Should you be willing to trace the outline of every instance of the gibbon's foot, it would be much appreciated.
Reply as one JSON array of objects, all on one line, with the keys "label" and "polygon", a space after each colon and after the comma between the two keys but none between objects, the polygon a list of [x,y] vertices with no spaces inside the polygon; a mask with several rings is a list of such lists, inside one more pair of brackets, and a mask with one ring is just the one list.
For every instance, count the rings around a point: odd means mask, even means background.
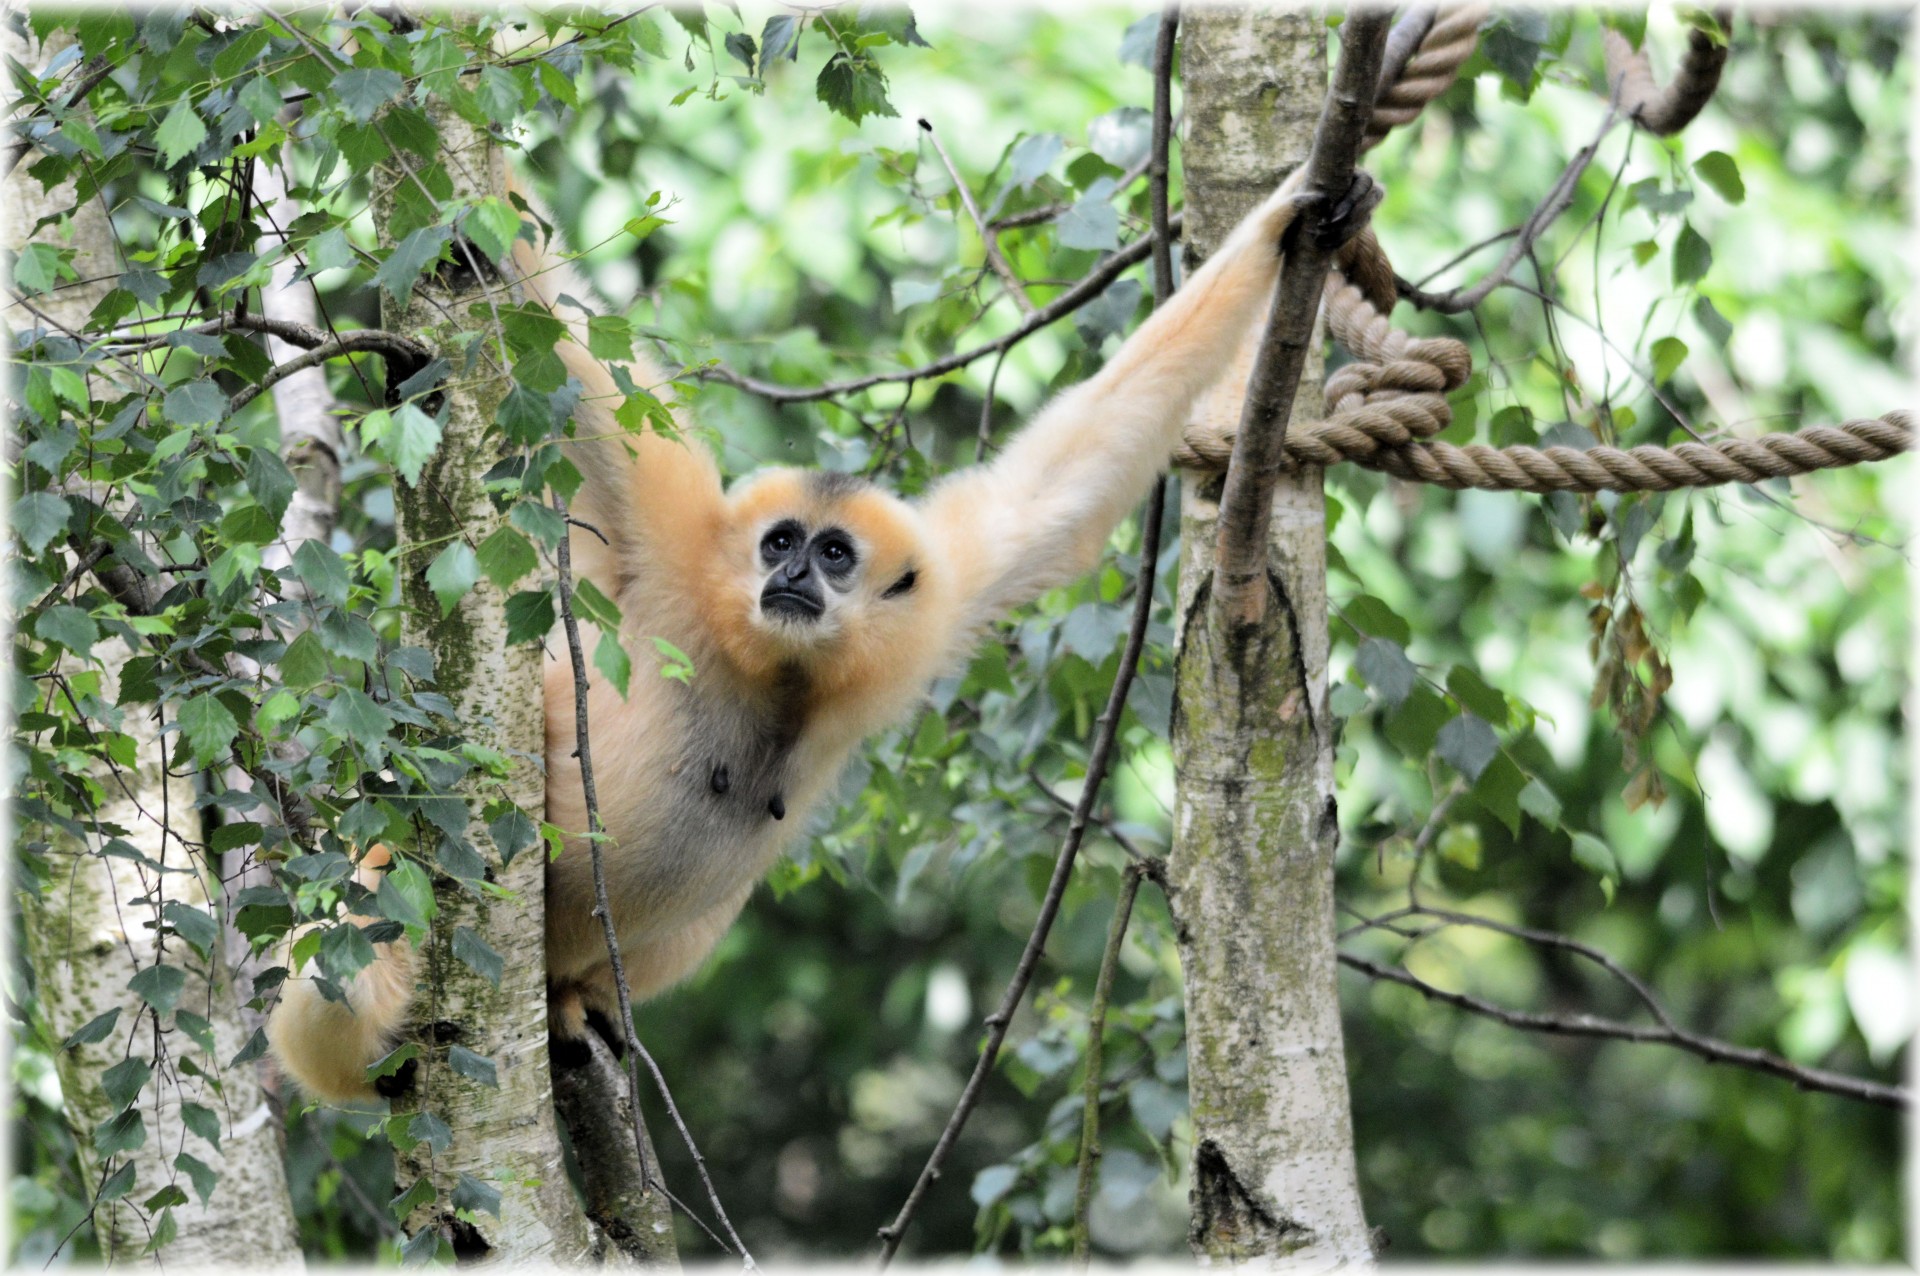
[{"label": "gibbon's foot", "polygon": [[589,1040],[581,1037],[567,1037],[556,1034],[549,1034],[549,1051],[550,1067],[556,1070],[570,1070],[585,1066],[591,1062],[592,1054]]},{"label": "gibbon's foot", "polygon": [[[1341,248],[1368,224],[1372,211],[1384,198],[1384,189],[1365,170],[1356,170],[1346,191],[1324,209],[1314,228],[1313,245],[1322,251],[1331,252]],[[1303,210],[1326,202],[1317,192],[1307,191],[1296,197]],[[1304,219],[1297,217],[1288,225],[1288,236],[1297,235]],[[1283,238],[1283,248],[1290,246],[1291,238]]]},{"label": "gibbon's foot", "polygon": [[616,1060],[624,1060],[626,1049],[626,1043],[623,1029],[611,1022],[605,1014],[596,1009],[587,1009],[586,1020],[589,1027],[601,1037],[611,1051]]}]

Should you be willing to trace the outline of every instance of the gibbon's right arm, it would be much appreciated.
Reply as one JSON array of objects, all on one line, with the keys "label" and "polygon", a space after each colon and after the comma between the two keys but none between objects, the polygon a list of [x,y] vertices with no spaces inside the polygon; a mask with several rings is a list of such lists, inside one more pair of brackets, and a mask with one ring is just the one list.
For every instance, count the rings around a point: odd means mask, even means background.
[{"label": "gibbon's right arm", "polygon": [[[1303,204],[1304,165],[1240,223],[1210,259],[1136,330],[1097,375],[1059,395],[989,463],[962,471],[935,488],[923,502],[931,540],[945,551],[961,600],[954,636],[957,655],[970,647],[983,626],[1046,591],[1091,569],[1112,530],[1140,499],[1176,449],[1195,399],[1221,375],[1244,339],[1266,314],[1282,261],[1282,239]],[[1343,203],[1367,209],[1372,179],[1361,176]]]}]

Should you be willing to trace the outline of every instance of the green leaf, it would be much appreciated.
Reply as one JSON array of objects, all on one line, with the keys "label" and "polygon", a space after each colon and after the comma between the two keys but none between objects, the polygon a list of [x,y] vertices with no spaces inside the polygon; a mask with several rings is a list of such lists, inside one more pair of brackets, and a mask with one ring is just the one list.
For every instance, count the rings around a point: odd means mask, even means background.
[{"label": "green leaf", "polygon": [[134,1102],[152,1074],[152,1069],[148,1061],[137,1056],[129,1056],[105,1071],[100,1078],[102,1090],[115,1111],[126,1108]]},{"label": "green leaf", "polygon": [[1519,792],[1518,803],[1521,809],[1549,829],[1558,828],[1562,805],[1556,794],[1538,779],[1533,779]]},{"label": "green leaf", "polygon": [[[403,1221],[415,1210],[432,1202],[437,1199],[437,1191],[429,1178],[421,1177],[415,1181],[407,1191],[396,1196],[389,1206],[394,1217]],[[422,1233],[431,1237],[437,1236],[433,1228],[425,1228]]]},{"label": "green leaf", "polygon": [[401,405],[392,415],[392,427],[383,441],[383,447],[390,461],[409,486],[417,485],[426,461],[432,457],[441,442],[442,428],[438,420],[429,416],[413,403],[409,402]]},{"label": "green leaf", "polygon": [[459,1176],[451,1198],[453,1208],[471,1213],[484,1212],[498,1217],[502,1198],[501,1192],[462,1171]]},{"label": "green leaf", "polygon": [[1737,205],[1744,201],[1746,194],[1745,186],[1737,165],[1732,157],[1721,151],[1711,151],[1694,162],[1695,172],[1726,202]]},{"label": "green leaf", "polygon": [[1717,309],[1709,298],[1703,295],[1696,298],[1692,311],[1695,322],[1715,345],[1724,348],[1732,334],[1732,325]]},{"label": "green leaf", "polygon": [[61,1042],[61,1049],[70,1050],[83,1045],[94,1044],[104,1039],[112,1032],[120,1013],[119,1007],[115,1007],[95,1017]]},{"label": "green leaf", "polygon": [[1439,836],[1436,843],[1436,848],[1441,857],[1471,871],[1480,868],[1482,860],[1482,843],[1478,827],[1472,824],[1449,825]]},{"label": "green leaf", "polygon": [[198,1103],[187,1101],[182,1104],[181,1111],[182,1119],[187,1129],[217,1149],[221,1141],[221,1128],[218,1116],[212,1109]]},{"label": "green leaf", "polygon": [[534,820],[516,806],[507,803],[507,809],[487,824],[488,833],[505,863],[509,863],[521,851],[534,844],[538,837],[538,830]]},{"label": "green leaf", "polygon": [[362,970],[374,962],[376,955],[363,927],[347,920],[330,926],[323,930],[317,958],[326,976],[344,987]]},{"label": "green leaf", "polygon": [[452,1134],[450,1127],[438,1115],[423,1112],[415,1115],[409,1125],[408,1133],[417,1142],[424,1142],[437,1153],[444,1153],[451,1146]]},{"label": "green leaf", "polygon": [[196,1193],[203,1205],[207,1203],[216,1187],[220,1176],[216,1171],[188,1153],[181,1152],[173,1162],[175,1168],[185,1173],[192,1182]]},{"label": "green leaf", "polygon": [[82,659],[88,657],[92,647],[99,638],[99,630],[91,615],[83,609],[67,604],[58,604],[41,613],[34,622],[34,632],[40,639],[57,643]]},{"label": "green leaf", "polygon": [[867,116],[895,117],[898,113],[888,98],[886,77],[874,60],[865,53],[850,56],[843,52],[834,55],[820,73],[816,83],[816,97],[836,112],[857,123]]},{"label": "green leaf", "polygon": [[154,135],[155,146],[160,150],[163,168],[172,168],[206,141],[209,131],[184,96],[177,102],[160,124]]},{"label": "green leaf", "polygon": [[1442,726],[1436,739],[1436,750],[1441,758],[1453,766],[1470,780],[1477,780],[1498,752],[1498,739],[1491,727],[1482,719],[1470,713],[1464,713]]},{"label": "green leaf", "polygon": [[520,231],[521,221],[520,214],[505,200],[495,197],[488,197],[479,201],[468,211],[462,224],[463,231],[490,260],[497,262],[505,258]]},{"label": "green leaf", "polygon": [[727,34],[724,43],[725,50],[743,65],[748,75],[752,75],[757,51],[756,42],[752,36],[743,32]]},{"label": "green leaf", "polygon": [[129,1158],[100,1186],[97,1198],[99,1202],[111,1202],[120,1200],[132,1190],[136,1183],[137,1167],[135,1162]]},{"label": "green leaf", "polygon": [[782,14],[768,19],[765,24],[760,38],[761,52],[761,73],[763,77],[768,66],[784,56],[790,61],[797,61],[797,43],[800,29],[797,15]]},{"label": "green leaf", "polygon": [[1694,284],[1706,275],[1712,264],[1712,250],[1707,241],[1694,229],[1689,221],[1684,221],[1673,249],[1672,264],[1672,277],[1675,287],[1685,287]]},{"label": "green leaf", "polygon": [[674,644],[662,637],[656,636],[650,638],[662,660],[661,677],[690,684],[695,674],[695,668],[689,656]]},{"label": "green leaf", "polygon": [[320,640],[312,630],[304,630],[290,643],[279,664],[280,676],[290,688],[304,689],[319,685],[330,675],[330,663],[326,651]]},{"label": "green leaf", "polygon": [[1467,665],[1454,665],[1450,671],[1447,682],[1448,691],[1463,707],[1491,723],[1504,725],[1509,720],[1509,706],[1504,694],[1488,685],[1476,670]]},{"label": "green leaf", "polygon": [[419,1056],[421,1047],[415,1042],[405,1042],[366,1067],[365,1076],[369,1082],[396,1076],[405,1063]]},{"label": "green leaf", "polygon": [[185,972],[177,967],[165,965],[155,965],[141,969],[128,983],[127,988],[140,997],[160,1015],[171,1014],[185,985]]},{"label": "green leaf", "polygon": [[1678,338],[1669,336],[1657,339],[1651,347],[1653,379],[1658,386],[1668,382],[1687,357],[1689,350],[1685,343]]},{"label": "green leaf", "polygon": [[356,68],[341,71],[332,81],[331,93],[357,122],[366,123],[388,102],[400,94],[404,87],[403,78],[395,72],[381,68]]},{"label": "green leaf", "polygon": [[553,414],[549,396],[516,382],[501,402],[496,412],[496,421],[509,441],[524,446],[536,444],[546,438],[552,426]]},{"label": "green leaf", "polygon": [[99,1124],[92,1135],[95,1157],[102,1161],[117,1155],[135,1150],[145,1144],[147,1133],[139,1108],[130,1108]]},{"label": "green leaf", "polygon": [[450,1068],[459,1075],[489,1087],[497,1088],[499,1083],[496,1064],[493,1060],[479,1054],[464,1046],[454,1044],[449,1047],[447,1062]]},{"label": "green leaf", "polygon": [[556,510],[538,501],[522,500],[515,505],[509,514],[509,522],[539,541],[550,549],[557,548],[561,538],[567,534],[566,522]]},{"label": "green leaf", "polygon": [[227,413],[228,399],[213,381],[202,379],[183,384],[169,391],[165,397],[163,411],[167,420],[184,427],[219,423]]},{"label": "green leaf", "polygon": [[477,553],[478,567],[497,588],[505,590],[539,566],[538,554],[525,536],[508,526],[500,526],[482,542]]},{"label": "green leaf", "polygon": [[404,308],[409,304],[413,285],[428,266],[439,260],[451,238],[451,230],[443,225],[431,225],[413,231],[397,244],[375,272],[374,279]]},{"label": "green leaf", "polygon": [[338,733],[352,740],[370,753],[383,749],[393,721],[389,713],[358,688],[349,686],[340,689],[333,698],[326,716],[327,723]]},{"label": "green leaf", "polygon": [[521,591],[508,598],[505,611],[508,624],[507,644],[511,645],[544,639],[551,630],[555,621],[555,612],[551,592],[543,591]]},{"label": "green leaf", "polygon": [[496,989],[500,987],[504,969],[504,958],[490,946],[471,927],[456,927],[452,944],[452,951],[455,958],[488,980]]},{"label": "green leaf", "polygon": [[293,567],[310,595],[322,601],[342,606],[347,602],[351,586],[345,563],[333,550],[320,540],[309,539],[300,543],[293,556]]},{"label": "green leaf", "polygon": [[629,321],[623,317],[594,315],[588,319],[589,350],[597,358],[612,361],[632,360],[634,331]]},{"label": "green leaf", "polygon": [[623,699],[628,695],[631,672],[631,660],[615,630],[602,630],[593,655],[593,664],[613,686]]},{"label": "green leaf", "polygon": [[1399,643],[1379,638],[1369,638],[1362,642],[1355,656],[1355,668],[1387,705],[1399,705],[1413,689],[1416,678],[1416,670]]},{"label": "green leaf", "polygon": [[197,761],[204,765],[209,764],[225,754],[238,730],[238,724],[226,706],[212,694],[201,693],[183,703],[178,714],[178,721]]},{"label": "green leaf", "polygon": [[1571,850],[1575,862],[1599,876],[1605,897],[1610,904],[1621,875],[1618,861],[1608,844],[1591,834],[1576,832],[1571,835]]},{"label": "green leaf", "polygon": [[13,527],[30,552],[37,555],[43,551],[53,538],[64,531],[72,512],[69,502],[64,498],[45,491],[37,491],[22,495],[12,505],[10,516]]},{"label": "green leaf", "polygon": [[210,956],[220,934],[218,923],[206,912],[178,900],[169,900],[162,906],[162,917],[177,934],[204,957]]},{"label": "green leaf", "polygon": [[413,860],[401,860],[382,876],[377,893],[377,902],[382,915],[416,930],[425,928],[437,913],[437,904],[430,875]]},{"label": "green leaf", "polygon": [[473,549],[462,540],[456,540],[436,557],[426,572],[426,580],[440,605],[441,617],[446,617],[477,583],[480,572],[478,559]]}]

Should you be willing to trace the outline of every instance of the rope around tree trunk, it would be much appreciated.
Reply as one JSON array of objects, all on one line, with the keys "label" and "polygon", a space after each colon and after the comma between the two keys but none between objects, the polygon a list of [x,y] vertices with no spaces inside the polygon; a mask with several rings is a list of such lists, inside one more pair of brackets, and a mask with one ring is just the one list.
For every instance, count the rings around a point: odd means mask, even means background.
[{"label": "rope around tree trunk", "polygon": [[[1891,458],[1914,447],[1915,420],[1908,410],[1756,438],[1621,448],[1507,447],[1428,441],[1452,422],[1446,394],[1465,382],[1472,369],[1470,350],[1455,339],[1415,339],[1393,328],[1387,317],[1395,301],[1392,265],[1368,227],[1342,249],[1323,296],[1329,333],[1357,358],[1326,380],[1327,419],[1291,427],[1285,448],[1295,464],[1329,465],[1346,460],[1402,478],[1455,489],[1546,491],[1660,491],[1785,477]],[[1410,10],[1392,33],[1363,150],[1373,147],[1447,89],[1474,48],[1489,5],[1471,0],[1442,8],[1422,5]],[[1609,77],[1624,110],[1648,131],[1670,134],[1692,119],[1714,91],[1727,50],[1695,30],[1685,60],[1667,88],[1654,81],[1647,57],[1610,30],[1606,33]],[[1193,468],[1223,471],[1232,455],[1235,428],[1190,425],[1173,463]],[[1729,14],[1715,14],[1724,29]]]},{"label": "rope around tree trunk", "polygon": [[[1394,328],[1359,288],[1337,273],[1329,278],[1324,301],[1329,333],[1357,357],[1328,378],[1324,392],[1331,412],[1325,419],[1290,428],[1286,451],[1296,464],[1325,466],[1346,460],[1405,479],[1456,489],[1547,491],[1656,491],[1758,481],[1887,459],[1914,447],[1914,417],[1908,410],[1756,438],[1681,443],[1669,448],[1645,445],[1629,449],[1464,445],[1429,440],[1452,422],[1446,394],[1464,383],[1472,369],[1468,347],[1450,338],[1416,339]],[[1232,454],[1234,428],[1190,426],[1174,463],[1200,469],[1223,470]]]}]

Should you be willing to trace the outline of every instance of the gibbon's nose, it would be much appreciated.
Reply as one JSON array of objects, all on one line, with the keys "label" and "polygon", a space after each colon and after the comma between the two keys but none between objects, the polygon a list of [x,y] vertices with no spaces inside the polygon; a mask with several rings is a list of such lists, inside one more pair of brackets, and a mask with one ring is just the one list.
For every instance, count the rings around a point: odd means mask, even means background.
[{"label": "gibbon's nose", "polygon": [[803,551],[792,558],[775,574],[776,581],[790,583],[802,581],[808,577],[811,571],[810,556]]}]

